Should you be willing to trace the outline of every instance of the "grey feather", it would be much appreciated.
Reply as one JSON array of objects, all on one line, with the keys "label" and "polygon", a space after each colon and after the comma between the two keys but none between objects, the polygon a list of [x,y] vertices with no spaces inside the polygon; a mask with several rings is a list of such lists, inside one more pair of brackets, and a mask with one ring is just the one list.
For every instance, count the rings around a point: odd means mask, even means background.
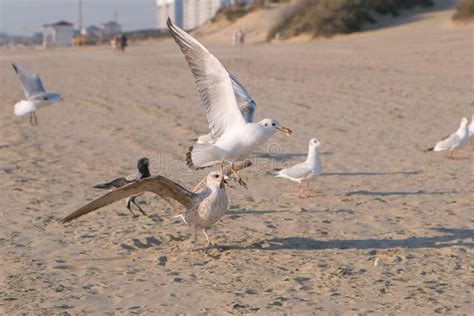
[{"label": "grey feather", "polygon": [[20,65],[12,64],[15,71],[19,76],[22,86],[24,92],[26,96],[29,100],[35,99],[35,98],[46,94],[46,91],[39,76],[31,72],[25,67]]}]

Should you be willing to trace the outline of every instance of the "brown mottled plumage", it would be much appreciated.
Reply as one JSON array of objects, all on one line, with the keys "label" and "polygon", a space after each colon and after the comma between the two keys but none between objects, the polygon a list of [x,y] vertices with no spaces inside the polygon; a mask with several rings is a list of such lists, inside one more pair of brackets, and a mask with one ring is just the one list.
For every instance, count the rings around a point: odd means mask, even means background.
[{"label": "brown mottled plumage", "polygon": [[[140,180],[116,189],[89,203],[75,211],[60,221],[60,223],[66,223],[91,212],[111,204],[121,199],[146,192],[151,192],[157,194],[172,205],[174,208],[178,204],[184,207],[185,211],[181,216],[185,222],[191,226],[193,237],[193,250],[196,250],[196,229],[203,229],[208,242],[209,247],[211,244],[206,230],[219,220],[225,213],[228,207],[228,198],[225,189],[224,175],[231,171],[229,169],[221,172],[213,171],[196,186],[194,192],[189,191],[180,185],[162,176],[156,176]],[[251,166],[251,161],[244,161],[237,164],[233,167],[241,169]]]}]

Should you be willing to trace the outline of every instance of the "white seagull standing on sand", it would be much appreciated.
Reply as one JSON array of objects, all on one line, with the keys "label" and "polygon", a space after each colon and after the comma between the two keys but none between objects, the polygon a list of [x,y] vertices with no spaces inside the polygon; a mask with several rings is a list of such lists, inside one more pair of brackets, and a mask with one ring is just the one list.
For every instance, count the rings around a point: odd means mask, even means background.
[{"label": "white seagull standing on sand", "polygon": [[20,116],[30,113],[30,125],[38,125],[36,114],[37,105],[49,105],[55,103],[59,103],[63,98],[57,93],[47,93],[39,76],[31,72],[23,66],[14,64],[12,64],[15,71],[19,76],[23,90],[26,96],[27,100],[22,100],[14,105],[14,111],[15,115]]},{"label": "white seagull standing on sand", "polygon": [[310,189],[309,182],[312,178],[321,174],[322,170],[322,165],[320,159],[319,152],[319,148],[321,144],[319,140],[315,138],[312,138],[309,143],[308,155],[306,161],[300,163],[288,168],[282,169],[276,169],[271,173],[278,177],[285,178],[298,183],[298,196],[302,198],[301,191],[301,183],[306,181],[307,185],[307,192],[308,194]]},{"label": "white seagull standing on sand", "polygon": [[[196,192],[192,192],[178,184],[162,176],[155,176],[136,181],[116,189],[89,203],[75,211],[60,221],[60,223],[67,223],[79,217],[118,201],[125,198],[142,194],[146,192],[151,192],[156,194],[176,208],[178,204],[185,208],[185,212],[181,215],[184,222],[191,226],[192,234],[193,250],[196,250],[196,229],[202,229],[207,239],[207,245],[209,248],[212,244],[206,231],[224,215],[228,207],[228,197],[225,188],[225,183],[224,176],[226,172],[221,170],[221,172],[215,171],[208,174],[195,188]],[[252,162],[247,161],[240,162],[234,166],[237,171],[250,166]]]},{"label": "white seagull standing on sand", "polygon": [[434,147],[428,149],[427,151],[440,151],[449,150],[449,158],[455,160],[454,151],[460,149],[467,143],[469,139],[468,122],[467,118],[463,117],[461,121],[460,126],[456,132],[452,134],[448,137],[436,143]]},{"label": "white seagull standing on sand", "polygon": [[[262,144],[279,130],[289,135],[293,132],[273,119],[265,119],[256,123],[246,121],[239,108],[231,76],[217,58],[210,53],[202,44],[178,27],[168,18],[167,24],[171,34],[181,49],[195,78],[198,91],[208,119],[212,143],[194,143],[186,155],[186,160],[189,167],[195,169],[207,167],[220,163],[229,162],[233,163],[244,160],[257,147]],[[235,174],[241,184],[246,184]]]},{"label": "white seagull standing on sand", "polygon": [[468,136],[470,140],[471,150],[474,150],[474,115],[472,115],[471,120],[471,122],[468,127]]}]

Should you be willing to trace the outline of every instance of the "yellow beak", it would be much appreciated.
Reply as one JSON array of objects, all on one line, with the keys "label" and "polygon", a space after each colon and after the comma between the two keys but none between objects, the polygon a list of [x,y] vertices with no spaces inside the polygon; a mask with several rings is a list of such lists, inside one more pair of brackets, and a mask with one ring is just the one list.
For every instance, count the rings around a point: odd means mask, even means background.
[{"label": "yellow beak", "polygon": [[284,133],[288,136],[290,136],[293,132],[292,130],[286,127],[279,127],[278,130]]}]

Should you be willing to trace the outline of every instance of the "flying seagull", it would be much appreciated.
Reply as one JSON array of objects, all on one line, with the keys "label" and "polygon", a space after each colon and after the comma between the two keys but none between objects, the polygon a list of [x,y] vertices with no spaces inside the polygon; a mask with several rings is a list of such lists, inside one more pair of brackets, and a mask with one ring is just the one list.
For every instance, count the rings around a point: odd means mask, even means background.
[{"label": "flying seagull", "polygon": [[[275,119],[264,119],[257,123],[247,122],[239,108],[232,77],[216,57],[211,54],[202,44],[178,27],[168,18],[167,24],[171,34],[182,51],[195,78],[197,89],[207,115],[212,143],[201,143],[195,142],[190,148],[186,156],[187,165],[193,169],[205,168],[220,163],[242,161],[258,147],[271,137],[278,130],[290,135],[292,131],[288,128],[284,127]],[[241,185],[245,183],[239,178]]]},{"label": "flying seagull", "polygon": [[321,144],[319,140],[315,138],[312,138],[309,143],[309,146],[307,158],[304,162],[296,164],[291,167],[283,169],[275,169],[272,173],[277,177],[285,178],[298,183],[298,196],[303,197],[301,194],[301,183],[306,181],[307,185],[307,194],[310,191],[309,182],[312,178],[321,174],[322,170],[322,165],[320,159],[319,152],[319,148]]},{"label": "flying seagull", "polygon": [[[247,123],[251,123],[254,121],[254,117],[256,110],[256,103],[250,94],[245,88],[232,73],[229,73],[230,79],[231,79],[234,92],[240,112],[242,113],[242,115]],[[197,143],[204,144],[211,144],[215,143],[215,139],[213,138],[211,133],[207,133],[209,134],[201,135],[196,141]]]},{"label": "flying seagull", "polygon": [[[128,176],[115,179],[109,182],[96,185],[94,188],[103,189],[112,189],[119,188],[136,181],[142,179],[150,177],[149,164],[149,158],[140,158],[137,163],[137,172]],[[126,205],[127,209],[131,212],[132,216],[136,217],[131,208],[131,204],[134,204],[143,215],[147,215],[146,214],[143,209],[135,202],[135,198],[141,195],[141,194],[137,195],[133,195],[127,198]]]},{"label": "flying seagull", "polygon": [[[63,224],[71,221],[79,217],[106,206],[124,198],[149,192],[155,193],[169,203],[174,207],[179,206],[184,207],[183,220],[191,226],[192,234],[193,250],[196,250],[196,229],[202,229],[206,237],[208,248],[212,245],[206,231],[221,218],[225,213],[228,207],[228,199],[225,187],[224,175],[231,170],[222,170],[220,171],[212,171],[197,185],[194,192],[188,190],[177,183],[170,180],[160,175],[139,180],[118,188],[110,192],[78,209],[60,221]],[[235,163],[234,168],[237,170],[248,167],[252,164],[248,161]]]},{"label": "flying seagull", "polygon": [[19,76],[20,81],[27,100],[22,100],[14,105],[14,111],[15,115],[20,116],[30,113],[30,125],[37,125],[38,121],[36,115],[36,110],[39,105],[48,105],[62,101],[62,97],[57,93],[47,93],[39,76],[31,72],[23,66],[15,64],[12,65],[15,71]]},{"label": "flying seagull", "polygon": [[462,148],[468,141],[469,137],[468,124],[468,120],[464,117],[461,121],[460,126],[457,131],[446,138],[436,143],[434,147],[428,149],[427,151],[440,151],[449,150],[449,159],[455,159],[454,151]]}]

